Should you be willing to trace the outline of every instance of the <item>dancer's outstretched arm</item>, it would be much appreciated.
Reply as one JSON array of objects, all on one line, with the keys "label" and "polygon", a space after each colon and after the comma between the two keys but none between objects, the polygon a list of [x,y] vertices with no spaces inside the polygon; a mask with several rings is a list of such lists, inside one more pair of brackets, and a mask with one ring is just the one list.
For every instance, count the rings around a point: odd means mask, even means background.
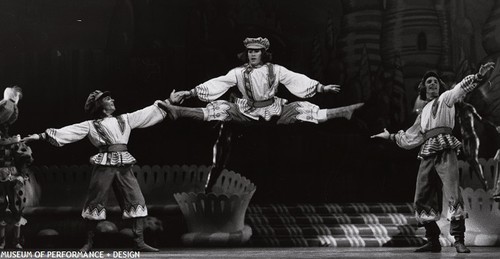
[{"label": "dancer's outstretched arm", "polygon": [[371,138],[378,138],[389,139],[393,141],[400,147],[406,149],[412,149],[421,145],[424,141],[424,137],[421,131],[421,124],[420,126],[421,118],[421,114],[419,114],[413,125],[405,131],[401,130],[394,134],[389,133],[384,127],[383,132],[371,136]]}]

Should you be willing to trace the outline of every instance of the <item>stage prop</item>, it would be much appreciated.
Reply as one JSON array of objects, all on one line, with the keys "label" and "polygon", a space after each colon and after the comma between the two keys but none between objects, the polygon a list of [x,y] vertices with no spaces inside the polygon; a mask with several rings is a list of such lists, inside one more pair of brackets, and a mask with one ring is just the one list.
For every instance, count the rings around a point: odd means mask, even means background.
[{"label": "stage prop", "polygon": [[[465,241],[467,246],[496,246],[500,245],[500,203],[493,200],[491,196],[493,185],[495,182],[499,168],[498,160],[490,159],[486,160],[480,157],[479,161],[483,169],[485,177],[488,183],[488,191],[483,188],[480,181],[476,175],[471,172],[469,163],[463,161],[459,161],[460,181],[465,209],[468,213],[468,217],[466,220],[466,226]],[[454,239],[447,230],[449,229],[449,222],[444,211],[442,218],[438,223],[443,231],[441,240],[446,239],[452,243]]]},{"label": "stage prop", "polygon": [[185,245],[194,246],[228,246],[241,245],[248,241],[252,234],[252,230],[249,226],[244,224],[246,211],[250,201],[256,189],[255,185],[247,179],[239,174],[224,169],[219,176],[211,192],[207,193],[203,192],[186,192],[173,194],[178,203],[187,223],[189,232],[182,236],[182,240]]}]

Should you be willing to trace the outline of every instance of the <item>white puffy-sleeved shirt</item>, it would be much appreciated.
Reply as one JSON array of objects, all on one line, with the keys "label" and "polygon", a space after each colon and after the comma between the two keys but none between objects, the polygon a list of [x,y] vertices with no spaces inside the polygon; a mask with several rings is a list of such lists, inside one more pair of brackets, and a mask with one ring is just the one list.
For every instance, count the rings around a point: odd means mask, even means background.
[{"label": "white puffy-sleeved shirt", "polygon": [[[229,90],[232,86],[237,86],[243,97],[236,100],[239,111],[249,117],[256,119],[260,117],[269,120],[272,116],[281,114],[282,107],[288,100],[281,98],[275,96],[277,92],[279,83],[283,84],[291,93],[300,98],[308,98],[316,95],[318,82],[302,74],[293,72],[280,65],[268,63],[255,68],[247,64],[230,70],[227,74],[207,81],[195,87],[195,90],[199,99],[206,102],[210,102],[216,100]],[[264,101],[274,99],[274,103],[268,106],[256,108],[252,107],[251,102],[256,101]]]},{"label": "white puffy-sleeved shirt", "polygon": [[[137,128],[144,128],[152,126],[162,121],[166,117],[166,112],[155,104],[134,112],[124,114],[114,117],[108,117],[96,120],[90,120],[74,124],[58,129],[49,128],[45,131],[48,141],[55,146],[61,146],[78,141],[88,136],[91,143],[98,148],[115,144],[127,144],[130,136],[131,130]],[[127,151],[115,151],[111,152],[100,152],[90,158],[90,163],[95,165],[118,166],[131,165],[135,163],[136,159]]]},{"label": "white puffy-sleeved shirt", "polygon": [[405,131],[401,130],[395,135],[395,140],[398,146],[407,149],[411,149],[416,147],[422,145],[419,155],[419,157],[426,157],[440,150],[449,149],[457,149],[460,145],[460,141],[450,134],[441,134],[425,139],[425,133],[438,128],[448,128],[453,129],[455,122],[455,109],[454,104],[460,100],[465,95],[477,86],[477,78],[474,74],[466,77],[452,89],[446,91],[438,97],[426,104],[412,126]]}]

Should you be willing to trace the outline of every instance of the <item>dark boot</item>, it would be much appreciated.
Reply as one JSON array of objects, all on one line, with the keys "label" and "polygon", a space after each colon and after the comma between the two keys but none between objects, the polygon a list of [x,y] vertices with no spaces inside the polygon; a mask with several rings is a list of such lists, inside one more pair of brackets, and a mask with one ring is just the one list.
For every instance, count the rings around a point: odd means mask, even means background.
[{"label": "dark boot", "polygon": [[144,238],[143,231],[144,233],[144,218],[142,217],[140,218],[135,218],[132,220],[132,224],[133,238],[135,245],[134,249],[135,251],[148,252],[157,252],[160,250],[159,249],[152,247],[145,243]]},{"label": "dark boot", "polygon": [[83,246],[83,247],[78,250],[82,252],[87,252],[92,250],[93,244],[93,239],[95,235],[95,230],[98,223],[98,221],[94,220],[86,220],[85,224],[86,230],[86,242]]},{"label": "dark boot", "polygon": [[441,245],[439,241],[439,237],[428,237],[427,239],[427,243],[420,247],[415,250],[414,252],[420,253],[421,252],[441,252]]},{"label": "dark boot", "polygon": [[162,109],[167,112],[167,116],[172,120],[176,120],[179,118],[189,118],[202,121],[204,120],[204,114],[202,109],[200,108],[193,108],[178,106],[172,105],[168,100],[164,103],[161,102],[157,104]]},{"label": "dark boot", "polygon": [[0,250],[3,250],[5,247],[5,239],[6,241],[5,236],[5,230],[6,226],[4,225],[0,225]]},{"label": "dark boot", "polygon": [[231,153],[231,149],[233,141],[233,128],[231,123],[224,123],[224,122],[220,124],[219,134],[217,139],[213,147],[213,163],[208,176],[207,182],[205,188],[206,193],[212,192],[215,185],[221,173],[226,166],[228,162]]},{"label": "dark boot", "polygon": [[358,103],[356,104],[350,105],[337,108],[327,109],[327,120],[329,120],[335,118],[340,118],[342,117],[347,119],[350,120],[355,110],[360,108],[365,104],[363,103]]},{"label": "dark boot", "polygon": [[463,219],[452,219],[450,223],[450,234],[455,237],[454,247],[456,248],[457,253],[469,253],[471,252],[465,245],[465,241],[464,243],[465,237],[464,239],[465,235],[464,235],[466,230],[465,225],[465,220]]},{"label": "dark boot", "polygon": [[470,253],[471,251],[465,246],[464,237],[465,236],[455,236],[455,239],[454,246],[456,249],[457,253]]},{"label": "dark boot", "polygon": [[424,223],[424,226],[426,230],[426,233],[427,243],[420,247],[415,250],[414,252],[441,252],[441,245],[439,241],[440,230],[436,222],[432,221],[433,222]]},{"label": "dark boot", "polygon": [[22,245],[20,244],[21,232],[21,226],[15,225],[13,227],[13,241],[12,239],[13,245],[13,249],[23,249]]}]

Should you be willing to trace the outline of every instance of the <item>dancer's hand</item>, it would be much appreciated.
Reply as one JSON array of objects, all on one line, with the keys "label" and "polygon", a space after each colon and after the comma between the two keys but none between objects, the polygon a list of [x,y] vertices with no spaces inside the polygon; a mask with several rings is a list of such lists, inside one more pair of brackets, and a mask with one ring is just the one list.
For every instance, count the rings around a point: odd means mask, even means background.
[{"label": "dancer's hand", "polygon": [[171,93],[169,98],[168,100],[173,104],[182,104],[186,98],[186,97],[190,95],[189,91],[183,91],[175,92],[175,88]]},{"label": "dancer's hand", "polygon": [[323,92],[327,93],[332,92],[332,93],[336,93],[340,92],[341,88],[340,90],[340,85],[332,84],[328,85],[325,85],[323,88]]},{"label": "dancer's hand", "polygon": [[40,135],[38,134],[32,134],[30,135],[29,135],[20,140],[22,142],[28,142],[38,140],[40,140]]},{"label": "dancer's hand", "polygon": [[494,62],[489,62],[487,63],[486,63],[482,65],[481,66],[478,73],[480,76],[484,76],[488,71],[494,68],[495,64]]},{"label": "dancer's hand", "polygon": [[390,134],[384,127],[384,131],[378,134],[370,136],[372,137],[370,138],[378,138],[389,139],[390,135]]}]

